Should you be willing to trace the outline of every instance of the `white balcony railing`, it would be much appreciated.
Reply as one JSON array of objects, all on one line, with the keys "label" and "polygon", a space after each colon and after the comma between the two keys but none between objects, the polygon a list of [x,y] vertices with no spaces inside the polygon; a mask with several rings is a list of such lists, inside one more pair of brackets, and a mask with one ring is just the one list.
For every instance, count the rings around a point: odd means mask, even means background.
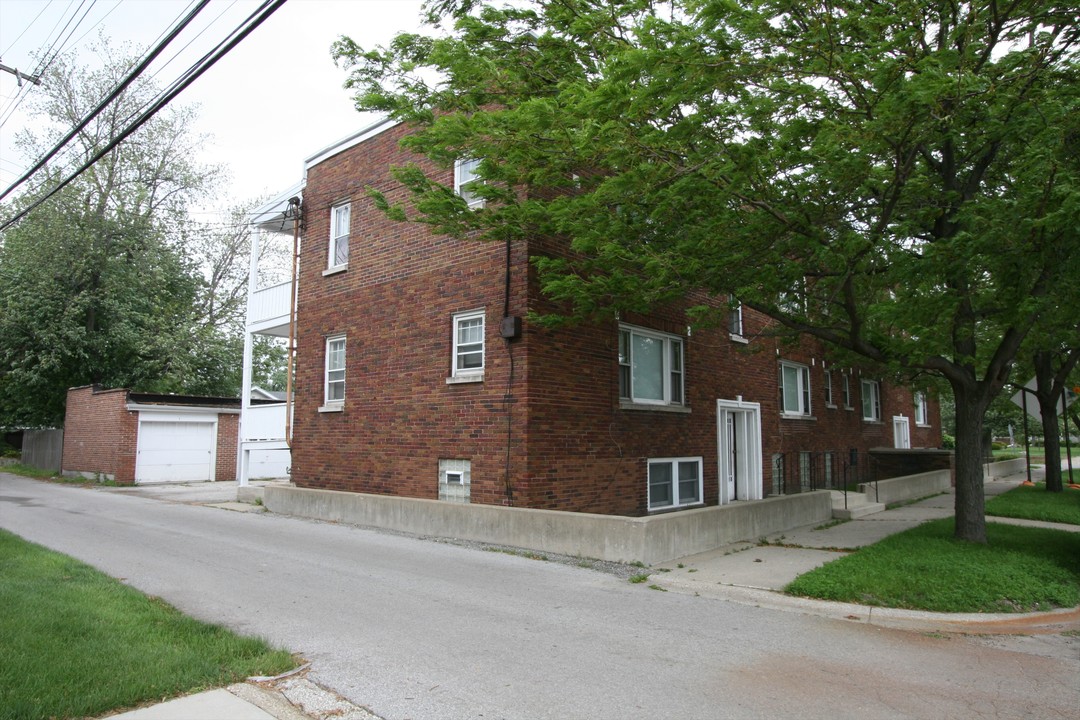
[{"label": "white balcony railing", "polygon": [[242,432],[241,442],[260,440],[284,440],[286,435],[286,403],[281,404],[254,406],[245,409],[241,420]]},{"label": "white balcony railing", "polygon": [[265,321],[288,317],[290,308],[291,282],[285,282],[252,292],[248,309],[248,325],[252,326]]}]

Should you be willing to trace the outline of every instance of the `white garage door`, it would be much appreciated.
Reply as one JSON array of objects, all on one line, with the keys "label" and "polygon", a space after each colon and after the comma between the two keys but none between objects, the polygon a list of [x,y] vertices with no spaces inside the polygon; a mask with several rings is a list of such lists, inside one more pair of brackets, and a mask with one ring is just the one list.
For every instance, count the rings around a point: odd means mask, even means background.
[{"label": "white garage door", "polygon": [[213,477],[215,435],[213,422],[180,421],[176,422],[140,422],[137,452],[136,483],[211,481]]}]

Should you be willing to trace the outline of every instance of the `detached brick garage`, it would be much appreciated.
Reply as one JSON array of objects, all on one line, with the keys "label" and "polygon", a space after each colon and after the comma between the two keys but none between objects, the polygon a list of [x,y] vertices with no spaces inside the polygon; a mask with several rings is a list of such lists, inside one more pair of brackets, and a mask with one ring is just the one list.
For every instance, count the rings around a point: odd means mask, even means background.
[{"label": "detached brick garage", "polygon": [[121,484],[173,482],[235,481],[240,399],[139,393],[124,389],[105,390],[92,385],[68,390],[62,465],[63,474],[72,476],[103,477]]}]

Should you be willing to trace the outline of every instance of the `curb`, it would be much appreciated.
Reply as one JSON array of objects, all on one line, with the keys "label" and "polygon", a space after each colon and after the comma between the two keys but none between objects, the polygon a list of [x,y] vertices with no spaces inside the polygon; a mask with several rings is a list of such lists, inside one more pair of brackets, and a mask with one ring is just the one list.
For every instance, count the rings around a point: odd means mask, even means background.
[{"label": "curb", "polygon": [[692,582],[681,582],[679,578],[655,578],[658,585],[668,590],[710,597],[762,608],[813,615],[833,619],[857,622],[891,629],[989,634],[1015,634],[1025,632],[1038,632],[1049,633],[1080,628],[1080,607],[1022,614],[1006,613],[946,613],[878,607],[813,599],[786,595],[769,589],[730,585],[709,586]]}]

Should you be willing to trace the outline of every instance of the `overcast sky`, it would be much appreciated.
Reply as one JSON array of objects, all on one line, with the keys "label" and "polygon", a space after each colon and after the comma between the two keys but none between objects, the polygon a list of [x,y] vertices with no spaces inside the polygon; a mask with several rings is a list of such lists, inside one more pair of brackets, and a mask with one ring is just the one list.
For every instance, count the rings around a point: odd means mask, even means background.
[{"label": "overcast sky", "polygon": [[[348,93],[342,86],[346,73],[333,66],[328,47],[341,34],[349,35],[364,48],[386,44],[398,32],[418,29],[421,0],[291,0],[179,96],[176,102],[201,106],[197,132],[213,136],[204,149],[204,161],[225,164],[233,178],[216,207],[264,194],[282,192],[301,180],[303,159],[372,121],[354,110]],[[144,48],[154,43],[192,4],[191,0],[0,0],[0,63],[30,73],[36,64],[31,54],[46,48],[58,37],[67,37],[66,51],[82,51],[79,58],[91,65],[97,59],[85,50],[101,30],[114,41],[130,41]],[[174,53],[167,51],[150,68],[162,85],[167,85],[247,17],[259,4],[254,0],[212,0],[195,21],[169,48],[192,44],[167,66],[163,61]],[[29,122],[20,105],[9,115],[19,90],[13,75],[0,71],[0,182],[6,189],[34,160],[20,156],[11,145],[12,136]],[[85,18],[69,36],[61,33],[68,18],[81,18],[86,11]]]}]

